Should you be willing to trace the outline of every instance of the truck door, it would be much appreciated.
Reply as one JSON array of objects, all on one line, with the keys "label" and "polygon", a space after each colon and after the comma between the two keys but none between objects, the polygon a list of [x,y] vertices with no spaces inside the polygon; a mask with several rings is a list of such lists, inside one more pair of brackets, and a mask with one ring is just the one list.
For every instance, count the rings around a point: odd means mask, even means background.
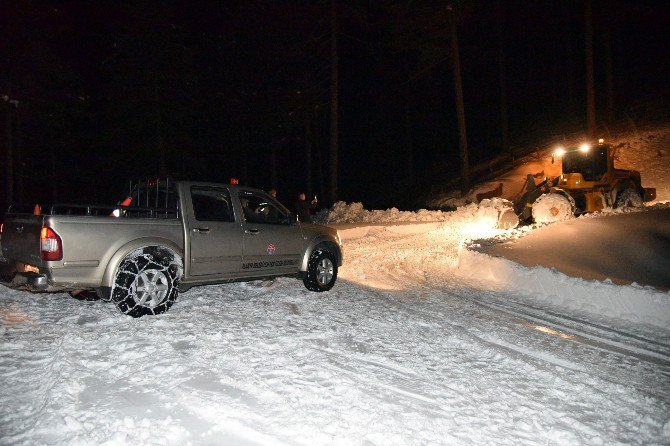
[{"label": "truck door", "polygon": [[297,272],[300,257],[303,248],[302,231],[298,223],[289,219],[290,214],[285,208],[265,194],[259,192],[239,191],[239,197],[244,216],[244,246],[242,270],[250,275],[264,274],[291,274]]},{"label": "truck door", "polygon": [[218,187],[192,186],[190,191],[192,208],[189,216],[190,264],[190,275],[197,276],[236,274],[241,271],[242,255],[242,230],[240,223],[236,223],[230,193],[226,188]]}]

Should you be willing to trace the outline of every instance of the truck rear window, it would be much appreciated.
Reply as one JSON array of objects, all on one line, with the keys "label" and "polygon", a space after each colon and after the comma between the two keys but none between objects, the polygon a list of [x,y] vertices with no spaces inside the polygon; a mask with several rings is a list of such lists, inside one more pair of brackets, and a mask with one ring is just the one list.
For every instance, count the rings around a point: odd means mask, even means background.
[{"label": "truck rear window", "polygon": [[231,200],[228,191],[224,189],[200,187],[191,187],[191,194],[194,213],[196,221],[210,221],[231,222],[235,221]]}]

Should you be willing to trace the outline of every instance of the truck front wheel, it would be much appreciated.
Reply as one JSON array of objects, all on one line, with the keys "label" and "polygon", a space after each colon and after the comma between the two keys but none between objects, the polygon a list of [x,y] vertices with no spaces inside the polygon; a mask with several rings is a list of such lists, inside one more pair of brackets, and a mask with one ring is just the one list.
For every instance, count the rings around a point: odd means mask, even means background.
[{"label": "truck front wheel", "polygon": [[336,281],[338,268],[335,256],[328,250],[321,248],[317,248],[311,255],[308,263],[307,274],[303,281],[306,288],[311,291],[320,292],[327,291],[331,289]]},{"label": "truck front wheel", "polygon": [[117,273],[112,293],[112,300],[123,313],[133,317],[138,317],[163,313],[172,306],[178,295],[178,281],[180,277],[179,264],[174,262],[174,256],[165,250],[155,247],[147,247],[128,256],[121,264]]}]

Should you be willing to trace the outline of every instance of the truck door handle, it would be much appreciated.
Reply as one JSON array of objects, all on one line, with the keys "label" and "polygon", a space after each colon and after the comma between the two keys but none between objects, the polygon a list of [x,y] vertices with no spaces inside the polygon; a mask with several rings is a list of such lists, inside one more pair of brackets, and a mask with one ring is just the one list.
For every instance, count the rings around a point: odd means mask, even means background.
[{"label": "truck door handle", "polygon": [[211,230],[208,228],[193,228],[193,232],[202,233],[207,233]]},{"label": "truck door handle", "polygon": [[259,233],[259,229],[255,228],[253,228],[245,230],[245,233],[250,234],[257,234]]}]

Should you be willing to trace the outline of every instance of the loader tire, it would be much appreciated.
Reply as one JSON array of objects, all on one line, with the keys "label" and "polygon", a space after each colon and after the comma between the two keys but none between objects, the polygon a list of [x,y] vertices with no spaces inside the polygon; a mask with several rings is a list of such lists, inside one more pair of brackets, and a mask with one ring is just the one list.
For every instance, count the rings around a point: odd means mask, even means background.
[{"label": "loader tire", "polygon": [[628,209],[640,208],[643,207],[643,201],[641,196],[639,192],[635,189],[631,188],[627,188],[620,192],[617,196],[615,203],[615,208]]},{"label": "loader tire", "polygon": [[532,205],[532,214],[533,218],[536,223],[551,223],[570,219],[574,217],[575,206],[573,201],[561,193],[547,193],[539,197]]},{"label": "loader tire", "polygon": [[146,247],[129,255],[119,266],[112,292],[112,300],[122,313],[136,318],[148,315],[156,315],[166,312],[176,300],[178,293],[178,284],[181,274],[179,262],[175,262],[174,255],[167,250],[157,247]]}]

